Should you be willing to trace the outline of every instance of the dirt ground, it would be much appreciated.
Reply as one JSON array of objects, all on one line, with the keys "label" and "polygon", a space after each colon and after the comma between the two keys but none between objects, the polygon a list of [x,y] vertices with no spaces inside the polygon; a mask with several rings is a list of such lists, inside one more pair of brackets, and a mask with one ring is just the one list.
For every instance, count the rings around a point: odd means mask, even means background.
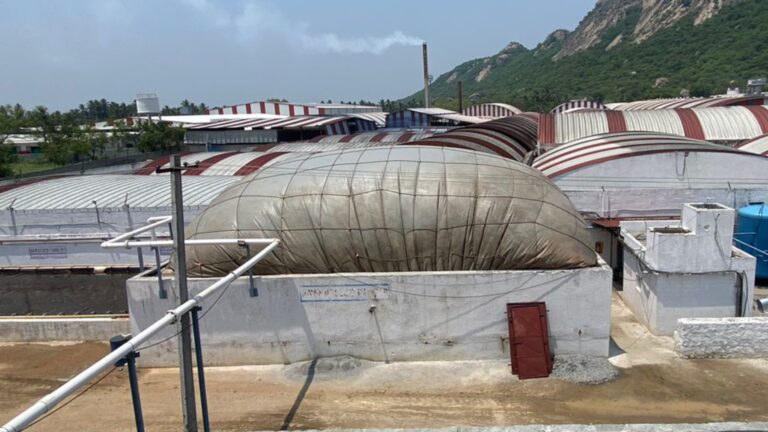
[{"label": "dirt ground", "polygon": [[[640,326],[617,299],[614,303],[612,362],[622,370],[618,380],[598,385],[575,384],[553,378],[519,381],[510,374],[506,361],[401,363],[388,365],[351,359],[324,360],[316,364],[311,382],[306,379],[311,365],[229,367],[206,369],[212,426],[216,431],[241,431],[322,428],[381,428],[469,426],[499,426],[520,424],[605,423],[693,423],[731,421],[768,421],[768,360],[684,360],[673,355],[671,338],[653,337]],[[105,353],[108,347],[101,344],[0,344],[0,423],[3,423]],[[84,395],[28,430],[35,431],[129,431],[134,429],[126,370],[117,370]],[[181,425],[177,369],[144,369],[140,377],[145,422],[149,431],[178,431]],[[299,396],[306,383],[308,389],[302,400]]]}]

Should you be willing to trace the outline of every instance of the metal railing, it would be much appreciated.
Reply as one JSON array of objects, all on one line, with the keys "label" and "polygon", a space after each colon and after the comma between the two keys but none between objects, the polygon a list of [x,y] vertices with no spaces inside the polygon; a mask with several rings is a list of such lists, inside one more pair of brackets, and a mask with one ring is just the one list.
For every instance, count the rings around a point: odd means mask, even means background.
[{"label": "metal railing", "polygon": [[[246,238],[242,239],[220,239],[186,240],[184,245],[219,245],[224,244],[263,245],[264,248],[236,269],[176,308],[168,311],[164,316],[77,375],[1,427],[0,432],[19,432],[44,415],[74,393],[121,360],[133,353],[143,344],[167,326],[173,325],[185,314],[190,312],[216,291],[226,287],[239,277],[250,271],[251,268],[273,250],[279,243],[279,239],[263,239]],[[172,219],[171,217],[149,218],[147,225],[102,243],[102,247],[109,248],[158,247],[173,246],[173,240],[132,240],[136,235],[153,230],[162,225],[168,224]],[[157,268],[159,274],[162,269]]]}]

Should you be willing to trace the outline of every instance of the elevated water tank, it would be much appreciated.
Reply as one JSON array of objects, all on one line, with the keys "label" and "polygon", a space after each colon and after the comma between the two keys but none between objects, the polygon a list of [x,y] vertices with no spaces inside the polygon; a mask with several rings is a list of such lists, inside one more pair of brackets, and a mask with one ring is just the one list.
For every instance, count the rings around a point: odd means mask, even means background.
[{"label": "elevated water tank", "polygon": [[136,97],[136,106],[138,115],[145,115],[160,114],[160,103],[157,94],[151,93],[146,94],[138,94]]},{"label": "elevated water tank", "polygon": [[768,278],[768,235],[768,206],[763,203],[751,203],[747,206],[742,208],[738,211],[737,227],[735,236],[736,242],[736,246],[757,258],[756,278]]}]

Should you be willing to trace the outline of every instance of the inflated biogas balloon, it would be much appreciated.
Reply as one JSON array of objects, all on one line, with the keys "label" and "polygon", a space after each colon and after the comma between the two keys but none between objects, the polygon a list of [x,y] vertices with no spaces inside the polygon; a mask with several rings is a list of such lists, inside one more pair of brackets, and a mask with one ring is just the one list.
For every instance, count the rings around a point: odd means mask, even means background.
[{"label": "inflated biogas balloon", "polygon": [[[231,238],[280,238],[282,244],[253,268],[256,274],[537,269],[567,269],[596,265],[596,255],[591,246],[585,223],[566,196],[549,180],[536,170],[515,161],[489,154],[453,148],[415,145],[367,148],[311,154],[303,153],[293,155],[262,169],[227,188],[187,228],[187,239]],[[248,257],[243,248],[237,245],[189,247],[186,255],[190,276],[222,276],[246,261]],[[259,247],[252,247],[251,255],[258,252]]]}]

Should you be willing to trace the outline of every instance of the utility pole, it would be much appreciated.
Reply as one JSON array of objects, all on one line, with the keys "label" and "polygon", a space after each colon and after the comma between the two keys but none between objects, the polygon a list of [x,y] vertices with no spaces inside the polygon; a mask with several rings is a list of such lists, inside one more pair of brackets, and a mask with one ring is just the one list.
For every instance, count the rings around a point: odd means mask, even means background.
[{"label": "utility pole", "polygon": [[427,44],[425,41],[422,45],[423,57],[423,63],[424,85],[424,108],[430,108],[429,86],[430,82],[429,78],[428,61],[428,51]]},{"label": "utility pole", "polygon": [[[176,274],[176,279],[179,290],[180,304],[185,303],[189,298],[187,283],[187,276],[185,246],[182,187],[182,172],[187,167],[182,167],[179,154],[174,154],[171,158],[170,170],[172,193],[173,219],[173,237],[175,244],[175,253],[174,266]],[[193,378],[192,351],[191,346],[191,321],[189,313],[185,313],[179,318],[181,327],[178,340],[178,346],[181,384],[180,388],[181,392],[182,412],[184,426],[183,431],[188,432],[197,432],[197,425],[195,393]]]}]

